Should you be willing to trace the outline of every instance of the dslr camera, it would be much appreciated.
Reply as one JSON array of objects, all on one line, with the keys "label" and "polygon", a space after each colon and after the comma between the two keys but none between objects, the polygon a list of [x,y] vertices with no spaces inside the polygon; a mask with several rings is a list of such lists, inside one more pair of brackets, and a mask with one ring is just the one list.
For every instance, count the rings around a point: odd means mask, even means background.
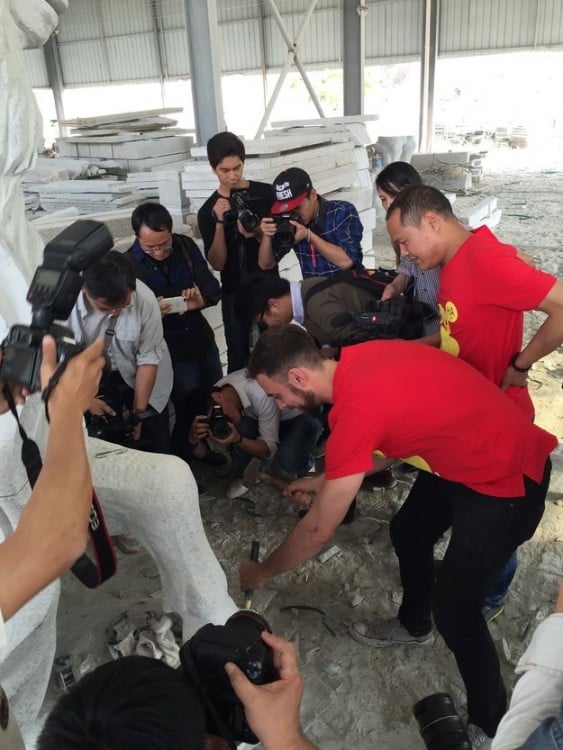
[{"label": "dslr camera", "polygon": [[213,404],[211,413],[208,422],[209,430],[212,436],[221,440],[227,438],[231,431],[229,420],[224,413],[220,404]]},{"label": "dslr camera", "polygon": [[286,252],[291,249],[295,241],[295,234],[296,230],[290,221],[301,222],[300,214],[296,209],[292,211],[279,214],[273,214],[271,217],[274,221],[276,225],[276,232],[272,239],[272,245],[274,250],[280,252]]},{"label": "dslr camera", "polygon": [[31,325],[17,324],[11,327],[2,344],[3,357],[0,369],[0,376],[8,385],[20,384],[34,391],[40,388],[40,372],[43,335],[50,334],[56,341],[57,362],[62,362],[80,352],[85,347],[76,343],[71,329],[53,322],[57,320],[66,320],[74,307],[82,286],[81,272],[105,255],[113,247],[113,239],[105,224],[89,220],[81,220],[73,223],[47,244],[44,250],[43,262],[36,270],[26,297],[32,308]]},{"label": "dslr camera", "polygon": [[438,693],[427,696],[413,706],[413,714],[419,726],[420,733],[425,743],[427,750],[472,750],[472,744],[467,734],[465,726],[461,718],[456,711],[453,699],[447,693]]},{"label": "dslr camera", "polygon": [[207,733],[222,736],[227,739],[254,744],[259,741],[247,724],[243,707],[233,690],[224,668],[225,662],[235,663],[254,684],[260,685],[272,682],[278,677],[273,661],[273,651],[261,638],[261,632],[271,630],[266,620],[258,614],[249,610],[241,610],[232,615],[223,627],[207,623],[180,649],[180,661],[186,678],[196,689],[200,695],[206,712]]},{"label": "dslr camera", "polygon": [[255,232],[258,228],[260,224],[260,218],[255,212],[251,210],[250,205],[252,200],[246,190],[232,190],[230,196],[230,200],[232,208],[224,214],[224,222],[234,222],[239,221],[246,232]]},{"label": "dslr camera", "polygon": [[151,407],[141,412],[134,412],[127,408],[124,404],[118,405],[107,398],[102,399],[115,410],[115,416],[107,415],[102,416],[90,415],[87,419],[87,427],[89,436],[136,449],[141,449],[144,442],[142,437],[136,442],[130,437],[137,423],[146,421],[158,413]]}]

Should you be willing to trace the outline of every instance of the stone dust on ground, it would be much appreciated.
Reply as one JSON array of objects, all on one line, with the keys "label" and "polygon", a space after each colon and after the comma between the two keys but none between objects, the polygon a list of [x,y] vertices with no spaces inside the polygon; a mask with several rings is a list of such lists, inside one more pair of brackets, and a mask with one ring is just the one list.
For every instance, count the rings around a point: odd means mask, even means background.
[{"label": "stone dust on ground", "polygon": [[[302,722],[307,735],[324,750],[347,748],[393,750],[424,748],[411,712],[413,703],[432,692],[449,692],[463,711],[464,691],[453,657],[439,637],[432,646],[375,650],[359,645],[346,634],[351,621],[396,615],[401,595],[398,567],[388,535],[389,519],[405,498],[414,475],[397,473],[397,486],[386,490],[363,488],[359,495],[359,517],[348,527],[341,527],[326,549],[335,548],[335,554],[323,563],[318,557],[274,580],[254,597],[254,607],[268,619],[274,631],[296,643],[306,687],[302,708]],[[563,278],[563,171],[551,165],[530,170],[526,152],[498,153],[496,166],[469,195],[457,199],[454,209],[460,211],[485,196],[496,195],[503,213],[496,235],[532,254],[538,266]],[[554,470],[545,515],[535,535],[519,552],[519,566],[502,615],[490,625],[508,687],[514,684],[514,667],[538,622],[550,613],[559,581],[563,578],[563,452],[560,447],[554,455]],[[109,622],[123,611],[142,613],[161,608],[159,578],[152,559],[144,552],[135,556],[121,556],[119,573],[99,591],[87,591],[69,575],[65,576],[58,620],[58,653],[71,653],[75,664],[88,668],[109,659],[104,632]],[[233,599],[242,605],[237,573],[239,561],[247,556],[253,539],[260,540],[263,555],[277,546],[296,522],[295,508],[272,487],[258,484],[244,499],[226,500],[223,481],[214,480],[202,469],[200,478],[208,490],[200,498],[202,517],[212,547],[225,570]],[[532,367],[530,384],[537,411],[536,422],[563,440],[563,353],[559,350]],[[374,236],[377,260],[392,265],[392,253],[382,220]],[[527,337],[539,326],[543,315],[534,313],[526,315]],[[58,688],[54,677],[45,706],[57,698]]]}]

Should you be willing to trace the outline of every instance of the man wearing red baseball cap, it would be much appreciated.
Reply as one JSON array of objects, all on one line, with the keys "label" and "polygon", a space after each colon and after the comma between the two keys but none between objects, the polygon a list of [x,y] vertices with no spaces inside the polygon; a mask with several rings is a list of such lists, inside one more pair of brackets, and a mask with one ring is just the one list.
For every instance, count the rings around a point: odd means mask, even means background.
[{"label": "man wearing red baseball cap", "polygon": [[297,167],[292,167],[279,174],[274,183],[276,200],[271,209],[272,216],[261,220],[262,237],[258,259],[259,266],[265,271],[273,268],[293,248],[300,263],[303,278],[329,274],[352,268],[363,268],[361,244],[363,228],[356,209],[351,203],[345,201],[327,200],[317,193],[307,172]]}]

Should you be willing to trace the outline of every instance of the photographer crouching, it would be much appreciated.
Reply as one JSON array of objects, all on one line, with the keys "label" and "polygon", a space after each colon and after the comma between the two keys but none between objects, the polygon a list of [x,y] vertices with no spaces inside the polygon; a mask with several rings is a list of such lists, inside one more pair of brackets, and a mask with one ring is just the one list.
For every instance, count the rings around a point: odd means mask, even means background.
[{"label": "photographer crouching", "polygon": [[[47,403],[50,426],[43,466],[33,490],[14,531],[0,546],[0,663],[5,658],[7,647],[4,623],[35,595],[69,569],[86,549],[88,523],[92,504],[92,484],[85,446],[83,426],[83,413],[97,392],[104,363],[102,355],[103,342],[99,340],[71,359],[57,383],[51,390]],[[46,335],[42,341],[41,387],[44,392],[57,370],[57,352],[55,338]],[[2,721],[0,725],[0,746],[4,737],[12,750],[24,747],[12,722],[6,700],[2,693]],[[7,413],[10,399],[21,406],[30,392],[19,385],[8,386],[0,379],[0,414]]]},{"label": "photographer crouching", "polygon": [[[37,745],[38,750],[81,750],[87,746],[93,750],[161,750],[221,750],[235,746],[232,742],[206,733],[206,710],[196,690],[182,670],[176,670],[157,660],[139,656],[131,656],[103,665],[84,677],[61,698],[47,719]],[[315,745],[305,738],[300,727],[299,712],[304,686],[298,667],[295,647],[290,643],[264,630],[261,635],[262,641],[272,653],[278,679],[263,685],[254,685],[234,663],[228,662],[223,666],[234,692],[244,707],[245,720],[266,750],[315,750]]]}]

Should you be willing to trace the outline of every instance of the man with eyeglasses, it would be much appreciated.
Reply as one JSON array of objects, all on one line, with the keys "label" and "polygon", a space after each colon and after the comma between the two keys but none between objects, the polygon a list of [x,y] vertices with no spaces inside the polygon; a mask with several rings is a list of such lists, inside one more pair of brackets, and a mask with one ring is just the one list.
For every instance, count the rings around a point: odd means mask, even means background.
[{"label": "man with eyeglasses", "polygon": [[[186,436],[190,427],[186,414],[186,400],[189,394],[196,389],[207,391],[223,376],[219,353],[212,328],[202,313],[202,309],[217,304],[220,298],[220,288],[195,242],[189,237],[172,232],[173,220],[167,209],[160,204],[149,202],[137,206],[132,214],[131,221],[136,240],[126,254],[133,262],[137,278],[143,281],[157,297],[161,309],[164,335],[171,356],[174,374],[172,395],[176,416],[172,437],[172,451],[186,460]],[[184,299],[184,309],[177,313],[166,300],[179,297]]]},{"label": "man with eyeglasses", "polygon": [[170,355],[164,338],[160,310],[153,292],[144,284],[136,279],[132,263],[125,255],[116,251],[111,251],[83,272],[83,287],[68,321],[77,341],[88,345],[99,338],[104,338],[104,350],[112,371],[104,376],[99,393],[89,406],[89,415],[105,418],[116,416],[116,408],[124,406],[136,413],[146,412],[151,406],[155,413],[148,420],[137,422],[130,436],[145,450],[158,453],[170,453],[170,439],[168,405],[173,377]]},{"label": "man with eyeglasses", "polygon": [[[276,200],[271,209],[271,216],[263,219],[260,226],[262,236],[257,263],[263,271],[273,269],[292,248],[298,259],[304,279],[314,276],[325,276],[342,270],[363,268],[361,243],[363,228],[356,208],[348,201],[327,200],[316,191],[307,172],[297,167],[292,167],[281,172],[274,182]],[[289,241],[279,242],[283,218],[285,231],[293,234]]]}]

